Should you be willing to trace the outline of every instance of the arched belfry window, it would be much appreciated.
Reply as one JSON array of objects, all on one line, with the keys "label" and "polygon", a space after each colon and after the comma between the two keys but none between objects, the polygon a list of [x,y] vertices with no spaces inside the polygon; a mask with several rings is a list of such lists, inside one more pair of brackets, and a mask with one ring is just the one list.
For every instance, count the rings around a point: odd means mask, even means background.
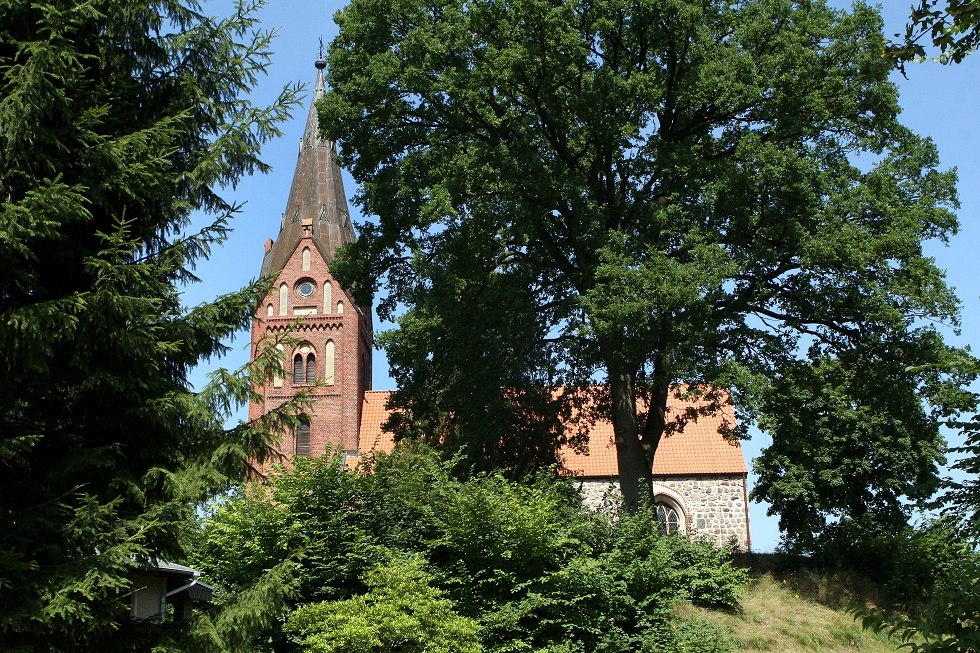
[{"label": "arched belfry window", "polygon": [[310,456],[310,433],[311,431],[309,418],[302,414],[299,418],[299,423],[296,428],[295,435],[295,455],[300,456]]},{"label": "arched belfry window", "polygon": [[316,365],[315,354],[311,353],[307,356],[306,365],[306,383],[313,385],[316,381]]},{"label": "arched belfry window", "polygon": [[288,308],[288,287],[286,283],[282,283],[279,288],[279,315],[286,315]]},{"label": "arched belfry window", "polygon": [[303,357],[300,353],[296,353],[293,362],[293,381],[294,385],[298,385],[303,384],[305,380],[304,367],[304,362]]},{"label": "arched belfry window", "polygon": [[302,271],[310,270],[311,262],[311,253],[309,248],[305,247],[302,251]]},{"label": "arched belfry window", "polygon": [[308,343],[302,343],[296,349],[293,358],[293,385],[314,384],[317,379],[316,356],[312,346]]}]

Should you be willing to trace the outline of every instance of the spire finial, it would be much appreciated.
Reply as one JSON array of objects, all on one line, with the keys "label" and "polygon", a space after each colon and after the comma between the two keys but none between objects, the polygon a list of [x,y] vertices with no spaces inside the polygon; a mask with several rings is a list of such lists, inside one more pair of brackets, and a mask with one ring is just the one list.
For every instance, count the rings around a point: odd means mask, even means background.
[{"label": "spire finial", "polygon": [[319,39],[319,46],[318,57],[315,63],[315,67],[319,70],[325,69],[326,65],[323,54],[324,50],[322,35]]}]

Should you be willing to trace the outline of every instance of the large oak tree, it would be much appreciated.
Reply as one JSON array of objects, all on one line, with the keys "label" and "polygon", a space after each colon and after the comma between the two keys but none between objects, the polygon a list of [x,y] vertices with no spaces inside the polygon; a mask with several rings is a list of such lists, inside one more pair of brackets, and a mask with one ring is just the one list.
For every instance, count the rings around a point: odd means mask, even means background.
[{"label": "large oak tree", "polygon": [[784,415],[799,405],[771,400],[773,388],[792,381],[799,365],[818,366],[828,357],[873,366],[906,391],[891,401],[915,417],[908,455],[922,458],[926,473],[934,476],[941,442],[934,413],[948,409],[939,390],[930,394],[937,406],[922,405],[914,390],[929,382],[905,369],[937,358],[946,347],[928,324],[957,321],[957,302],[932,259],[923,254],[923,241],[945,239],[956,231],[954,173],[939,170],[935,147],[902,126],[876,11],[859,3],[849,13],[815,2],[779,0],[355,0],[336,16],[341,29],[328,54],[330,91],[320,105],[322,127],[342,145],[341,159],[362,187],[357,201],[378,219],[334,267],[366,294],[385,286],[382,316],[409,308],[385,342],[401,390],[394,401],[442,440],[482,441],[477,453],[492,454],[501,437],[473,406],[502,388],[537,388],[542,405],[560,397],[548,387],[604,388],[596,403],[613,421],[622,490],[630,507],[651,497],[651,465],[659,444],[686,416],[665,412],[671,392],[699,392],[708,407],[732,398],[746,426],[763,409]]}]

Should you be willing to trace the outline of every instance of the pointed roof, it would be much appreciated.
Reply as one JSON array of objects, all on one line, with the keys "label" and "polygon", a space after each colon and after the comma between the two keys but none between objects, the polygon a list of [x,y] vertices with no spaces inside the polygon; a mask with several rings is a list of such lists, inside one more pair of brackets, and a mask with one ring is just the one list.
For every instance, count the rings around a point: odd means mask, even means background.
[{"label": "pointed roof", "polygon": [[292,183],[282,220],[279,236],[263,258],[261,276],[274,276],[281,271],[305,234],[309,234],[324,260],[330,264],[338,247],[356,240],[350,217],[334,142],[320,137],[316,103],[324,94],[323,71],[326,63],[318,59],[316,81]]}]

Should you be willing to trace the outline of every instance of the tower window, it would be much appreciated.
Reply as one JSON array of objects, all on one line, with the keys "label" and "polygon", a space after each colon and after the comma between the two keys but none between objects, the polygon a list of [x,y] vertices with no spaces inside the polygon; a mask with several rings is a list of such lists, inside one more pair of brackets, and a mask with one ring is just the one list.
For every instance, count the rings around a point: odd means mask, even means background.
[{"label": "tower window", "polygon": [[298,353],[294,355],[293,368],[293,381],[294,385],[298,385],[303,384],[305,379],[304,372],[304,365],[303,356]]},{"label": "tower window", "polygon": [[329,385],[335,384],[335,342],[331,340],[326,342],[324,349],[324,382]]},{"label": "tower window", "polygon": [[293,359],[293,385],[314,384],[317,379],[316,356],[313,347],[308,343],[302,343],[295,351]]},{"label": "tower window", "polygon": [[276,345],[278,360],[277,358],[275,371],[273,375],[273,387],[280,388],[283,386],[283,381],[284,371],[287,366],[287,361],[283,360],[283,355],[284,349],[283,345]]},{"label": "tower window", "polygon": [[299,423],[296,429],[295,436],[295,455],[300,456],[310,456],[310,420],[304,415],[299,416]]},{"label": "tower window", "polygon": [[311,353],[308,356],[306,362],[306,383],[313,385],[316,381],[316,364],[315,355]]}]

